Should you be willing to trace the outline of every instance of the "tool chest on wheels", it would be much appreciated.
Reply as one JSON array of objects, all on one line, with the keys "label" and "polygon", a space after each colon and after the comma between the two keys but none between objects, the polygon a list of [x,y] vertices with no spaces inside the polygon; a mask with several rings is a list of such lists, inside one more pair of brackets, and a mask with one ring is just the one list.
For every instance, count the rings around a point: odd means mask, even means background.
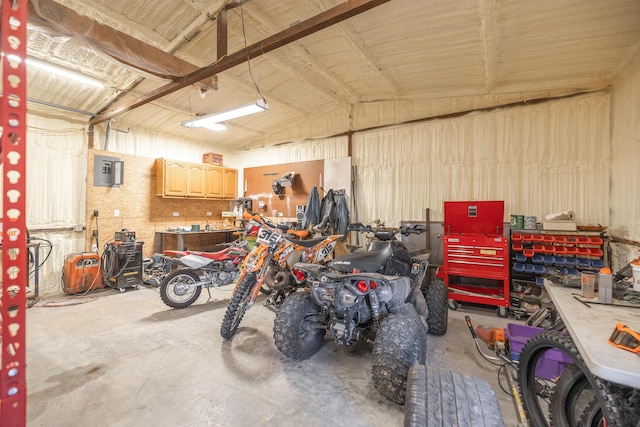
[{"label": "tool chest on wheels", "polygon": [[448,296],[451,308],[456,309],[459,302],[469,302],[497,306],[497,314],[502,317],[507,317],[510,304],[509,241],[504,234],[504,201],[452,201],[444,204],[443,267],[439,273],[448,288]]}]

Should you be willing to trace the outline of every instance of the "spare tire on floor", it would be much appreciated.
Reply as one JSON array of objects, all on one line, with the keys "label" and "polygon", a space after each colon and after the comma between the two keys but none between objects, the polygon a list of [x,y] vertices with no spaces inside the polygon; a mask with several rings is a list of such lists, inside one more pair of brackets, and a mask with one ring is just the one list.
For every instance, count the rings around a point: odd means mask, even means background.
[{"label": "spare tire on floor", "polygon": [[461,427],[465,426],[484,427],[501,427],[505,426],[497,399],[492,389],[485,380],[467,375],[422,365],[414,365],[409,371],[406,393],[404,427]]}]

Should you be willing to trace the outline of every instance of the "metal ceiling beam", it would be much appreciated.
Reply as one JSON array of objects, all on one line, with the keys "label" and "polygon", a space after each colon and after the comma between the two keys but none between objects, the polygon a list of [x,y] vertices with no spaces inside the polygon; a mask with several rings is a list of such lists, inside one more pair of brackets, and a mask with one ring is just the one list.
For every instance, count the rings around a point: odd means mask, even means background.
[{"label": "metal ceiling beam", "polygon": [[349,0],[337,6],[290,27],[261,41],[248,46],[246,50],[242,50],[221,59],[211,65],[204,67],[144,95],[135,100],[126,102],[100,113],[97,117],[90,120],[92,126],[103,122],[202,80],[241,64],[247,61],[279,48],[309,35],[390,1],[391,0]]}]

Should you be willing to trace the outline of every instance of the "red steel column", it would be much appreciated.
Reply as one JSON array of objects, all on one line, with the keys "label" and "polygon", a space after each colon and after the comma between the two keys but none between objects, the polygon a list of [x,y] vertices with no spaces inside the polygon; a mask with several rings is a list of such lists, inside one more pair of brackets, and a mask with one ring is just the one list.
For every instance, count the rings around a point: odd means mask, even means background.
[{"label": "red steel column", "polygon": [[26,33],[28,0],[2,0],[0,29],[2,57],[2,99],[0,104],[2,165],[3,238],[2,245],[2,291],[0,303],[1,340],[0,367],[0,426],[26,426],[26,366],[25,335],[26,290],[28,283],[27,259],[26,254],[26,147]]}]

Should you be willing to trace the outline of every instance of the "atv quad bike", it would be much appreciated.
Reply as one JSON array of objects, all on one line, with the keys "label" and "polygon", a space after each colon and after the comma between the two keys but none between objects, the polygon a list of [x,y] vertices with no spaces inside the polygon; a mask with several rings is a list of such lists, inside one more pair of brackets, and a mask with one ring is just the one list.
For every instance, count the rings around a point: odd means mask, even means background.
[{"label": "atv quad bike", "polygon": [[274,340],[279,350],[288,357],[299,360],[308,358],[321,349],[327,331],[337,344],[348,346],[361,342],[373,345],[373,362],[372,373],[375,387],[385,397],[399,404],[404,404],[408,372],[413,365],[425,363],[427,330],[438,335],[446,334],[447,314],[447,291],[444,283],[437,281],[426,287],[427,301],[421,287],[428,266],[429,252],[411,257],[405,245],[394,238],[396,234],[422,233],[425,229],[404,227],[392,230],[376,230],[355,223],[350,228],[374,233],[374,239],[369,244],[366,252],[356,252],[339,257],[325,265],[297,263],[292,271],[296,280],[307,283],[308,292],[296,292],[285,300],[276,316],[274,324]]}]

